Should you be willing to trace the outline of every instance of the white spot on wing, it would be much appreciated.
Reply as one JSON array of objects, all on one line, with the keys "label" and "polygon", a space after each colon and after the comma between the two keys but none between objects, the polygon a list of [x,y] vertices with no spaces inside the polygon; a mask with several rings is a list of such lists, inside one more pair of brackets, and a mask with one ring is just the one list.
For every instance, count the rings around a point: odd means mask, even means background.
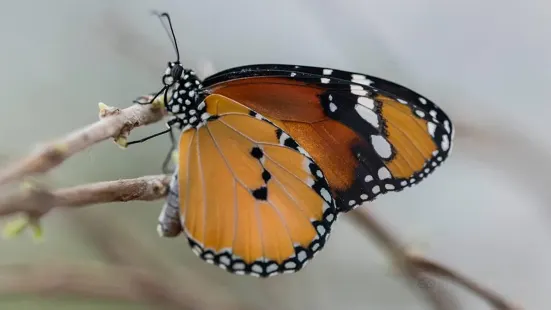
[{"label": "white spot on wing", "polygon": [[271,264],[267,266],[266,270],[269,274],[270,273],[274,272],[278,270],[278,268],[277,264]]},{"label": "white spot on wing", "polygon": [[450,146],[450,142],[447,135],[443,135],[442,138],[441,146],[442,150],[447,151],[448,151],[448,150]]},{"label": "white spot on wing", "polygon": [[219,260],[221,264],[228,266],[230,265],[231,261],[227,256],[221,256]]},{"label": "white spot on wing", "polygon": [[369,109],[373,109],[375,108],[374,101],[373,99],[366,97],[358,97],[357,101],[360,105],[364,106]]},{"label": "white spot on wing", "polygon": [[374,180],[372,176],[371,175],[367,175],[365,178],[365,182],[369,182]]},{"label": "white spot on wing", "polygon": [[427,102],[425,98],[421,97],[419,97],[419,101],[423,104],[427,104]]},{"label": "white spot on wing", "polygon": [[319,234],[319,235],[323,236],[326,232],[326,230],[324,226],[322,225],[318,225],[317,227],[317,231]]},{"label": "white spot on wing", "polygon": [[331,196],[329,192],[328,193],[327,189],[323,188],[320,191],[320,193],[325,200],[327,201],[331,201]]},{"label": "white spot on wing", "polygon": [[367,91],[365,91],[363,87],[359,85],[350,84],[351,92],[351,93],[356,95],[359,96],[363,96],[367,95]]},{"label": "white spot on wing", "polygon": [[327,84],[331,81],[330,80],[329,78],[321,78],[320,81],[321,79],[321,83],[326,84]]},{"label": "white spot on wing", "polygon": [[324,69],[323,72],[324,75],[331,75],[333,71],[332,69]]},{"label": "white spot on wing", "polygon": [[302,252],[299,252],[297,256],[298,260],[302,262],[306,260],[307,259],[307,255],[305,251],[300,251]]},{"label": "white spot on wing", "polygon": [[427,125],[429,134],[433,137],[434,137],[435,132],[436,128],[436,124],[432,123],[433,122],[428,122]]},{"label": "white spot on wing", "polygon": [[425,112],[424,112],[420,110],[415,110],[415,112],[419,117],[423,118],[425,116]]},{"label": "white spot on wing", "polygon": [[332,102],[329,104],[329,108],[331,112],[335,112],[337,110],[337,106]]},{"label": "white spot on wing", "polygon": [[379,156],[385,159],[391,158],[392,152],[391,146],[385,138],[380,135],[372,135],[371,138],[371,142],[375,150]]},{"label": "white spot on wing", "polygon": [[233,267],[234,270],[244,270],[245,268],[245,264],[240,262],[238,262],[234,264]]},{"label": "white spot on wing", "polygon": [[352,82],[369,86],[370,85],[372,84],[372,81],[367,79],[367,77],[363,75],[359,74],[352,74],[351,76],[352,78]]},{"label": "white spot on wing", "polygon": [[378,172],[378,176],[380,180],[391,178],[391,175],[389,170],[385,167],[381,167]]},{"label": "white spot on wing", "polygon": [[372,110],[362,105],[356,103],[355,108],[356,112],[367,122],[373,126],[373,127],[378,129],[379,127],[379,122],[377,114]]},{"label": "white spot on wing", "polygon": [[447,120],[444,121],[444,126],[447,132],[450,133],[451,131],[450,122]]}]

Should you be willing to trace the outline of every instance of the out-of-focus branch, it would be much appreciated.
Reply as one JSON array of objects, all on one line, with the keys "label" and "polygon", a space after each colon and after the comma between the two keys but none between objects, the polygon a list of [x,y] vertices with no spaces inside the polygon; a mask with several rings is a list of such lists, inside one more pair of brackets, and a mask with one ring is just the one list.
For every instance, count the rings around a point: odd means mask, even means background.
[{"label": "out-of-focus branch", "polygon": [[456,305],[444,296],[431,289],[427,289],[421,284],[427,282],[426,276],[422,272],[422,270],[411,264],[405,251],[403,246],[391,233],[366,211],[359,209],[350,214],[352,220],[383,246],[389,254],[394,264],[404,276],[411,288],[422,294],[435,310],[449,310],[456,309]]},{"label": "out-of-focus branch", "polygon": [[0,185],[15,181],[29,175],[43,173],[59,165],[65,160],[71,156],[99,142],[112,138],[118,140],[120,145],[125,145],[126,138],[131,130],[136,127],[142,126],[156,122],[162,119],[164,115],[164,109],[160,108],[162,105],[162,99],[158,99],[154,104],[142,105],[136,104],[124,109],[113,108],[101,103],[99,104],[100,110],[99,116],[100,120],[94,123],[70,133],[64,137],[39,147],[31,154],[16,162],[10,164],[5,168],[0,171]]},{"label": "out-of-focus branch", "polygon": [[49,297],[75,295],[84,298],[97,298],[132,302],[152,305],[156,309],[192,310],[213,309],[233,310],[245,309],[245,306],[234,305],[227,302],[223,305],[195,297],[191,292],[192,288],[182,287],[177,279],[167,278],[165,274],[161,277],[144,269],[118,265],[114,266],[104,265],[73,265],[69,264],[57,265],[31,265],[21,264],[0,267],[0,295],[27,294],[34,294]]},{"label": "out-of-focus branch", "polygon": [[447,279],[461,286],[477,295],[497,310],[518,310],[522,309],[518,305],[514,305],[505,300],[503,297],[492,291],[487,288],[482,287],[482,286],[449,268],[445,267],[441,264],[419,256],[412,255],[408,255],[407,260],[408,258],[409,263],[427,273]]},{"label": "out-of-focus branch", "polygon": [[455,307],[445,300],[441,300],[441,296],[434,294],[434,291],[427,287],[427,274],[444,278],[467,289],[481,298],[497,310],[520,310],[521,308],[513,305],[502,297],[488,289],[485,288],[455,271],[452,270],[436,262],[414,255],[405,252],[403,246],[396,237],[367,212],[360,209],[350,214],[350,218],[354,223],[374,237],[390,254],[394,258],[394,262],[406,277],[410,284],[420,286],[432,303],[434,307],[445,307],[435,309],[449,309]]}]

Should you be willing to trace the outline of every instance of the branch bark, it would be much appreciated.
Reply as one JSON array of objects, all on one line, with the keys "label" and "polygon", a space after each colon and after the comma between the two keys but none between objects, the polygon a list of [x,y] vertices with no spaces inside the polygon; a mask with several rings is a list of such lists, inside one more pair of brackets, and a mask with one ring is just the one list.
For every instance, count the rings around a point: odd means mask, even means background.
[{"label": "branch bark", "polygon": [[166,194],[167,187],[170,181],[170,176],[166,175],[155,175],[153,176],[146,176],[134,179],[125,179],[93,183],[66,188],[52,191],[42,188],[32,188],[24,191],[9,195],[0,198],[0,216],[5,216],[17,213],[25,213],[38,217],[42,216],[55,207],[84,207],[102,203],[114,202],[137,201],[148,201],[162,199]]},{"label": "branch bark", "polygon": [[4,169],[0,171],[0,185],[16,181],[29,175],[44,173],[59,165],[65,160],[71,156],[99,142],[112,138],[124,143],[126,138],[131,130],[137,127],[147,125],[161,120],[165,114],[164,109],[161,108],[163,98],[156,99],[156,104],[148,105],[135,104],[122,110],[117,108],[110,107],[100,103],[99,121],[70,133],[64,137],[39,147],[30,155],[20,160],[9,165]]}]

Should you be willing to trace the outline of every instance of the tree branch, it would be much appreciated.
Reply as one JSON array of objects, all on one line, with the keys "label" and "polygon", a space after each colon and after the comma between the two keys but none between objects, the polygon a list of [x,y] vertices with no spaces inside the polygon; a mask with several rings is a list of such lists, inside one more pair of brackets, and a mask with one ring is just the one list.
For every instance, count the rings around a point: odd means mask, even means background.
[{"label": "tree branch", "polygon": [[162,199],[166,194],[167,187],[170,181],[170,176],[164,175],[157,175],[155,176],[146,176],[134,179],[125,179],[93,183],[66,188],[52,191],[42,188],[31,188],[27,190],[0,198],[0,216],[10,215],[16,213],[25,213],[40,217],[56,207],[83,207],[103,203],[114,202],[137,201],[148,201]]},{"label": "tree branch", "polygon": [[[44,173],[59,165],[65,160],[71,156],[101,141],[113,138],[119,142],[122,146],[126,146],[126,138],[131,130],[137,127],[147,125],[161,120],[164,116],[164,109],[162,109],[162,98],[158,98],[154,104],[148,105],[135,104],[122,110],[117,108],[109,107],[101,103],[99,104],[100,110],[99,116],[100,120],[90,125],[77,130],[57,140],[37,148],[33,153],[19,161],[9,165],[0,172],[0,186],[15,181],[32,174]],[[147,99],[147,95],[142,98]]]}]

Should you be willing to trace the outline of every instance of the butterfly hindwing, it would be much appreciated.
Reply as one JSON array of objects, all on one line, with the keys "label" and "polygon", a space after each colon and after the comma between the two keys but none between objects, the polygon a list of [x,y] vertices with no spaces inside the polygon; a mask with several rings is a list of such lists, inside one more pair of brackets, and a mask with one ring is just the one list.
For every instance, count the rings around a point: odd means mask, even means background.
[{"label": "butterfly hindwing", "polygon": [[345,212],[388,191],[397,191],[417,183],[433,171],[448,155],[452,147],[453,127],[447,115],[431,101],[407,88],[382,79],[362,74],[322,68],[284,65],[254,65],[230,69],[211,76],[204,81],[203,94],[218,94],[228,97],[274,121],[291,136],[309,153],[325,174],[340,209]]},{"label": "butterfly hindwing", "polygon": [[[336,207],[326,179],[321,169],[303,148],[287,133],[271,121],[233,101],[220,95],[210,95],[205,100],[207,112],[211,114],[201,126],[183,131],[179,143],[179,160],[177,172],[178,190],[171,193],[179,196],[179,207],[182,227],[194,252],[206,261],[238,274],[249,274],[263,277],[281,273],[298,271],[324,246],[336,217]],[[167,207],[163,213],[170,213]],[[165,215],[161,219],[171,218]]]}]

